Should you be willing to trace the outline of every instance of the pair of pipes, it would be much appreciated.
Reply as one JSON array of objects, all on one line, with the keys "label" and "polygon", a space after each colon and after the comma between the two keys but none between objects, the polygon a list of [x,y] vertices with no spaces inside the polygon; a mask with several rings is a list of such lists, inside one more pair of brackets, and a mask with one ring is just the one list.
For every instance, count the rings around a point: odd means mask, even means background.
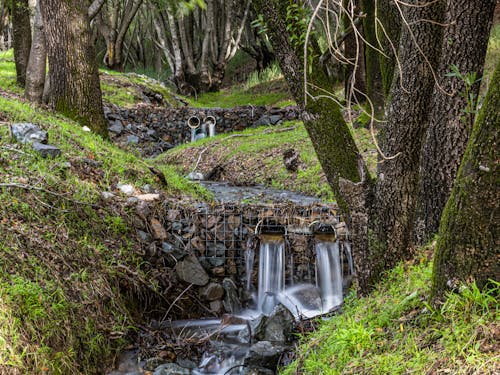
[{"label": "pair of pipes", "polygon": [[208,128],[208,136],[213,137],[216,135],[215,130],[216,122],[216,118],[210,115],[204,118],[203,124],[198,116],[192,116],[187,120],[187,124],[191,130],[191,143],[196,141],[207,137],[207,126]]}]

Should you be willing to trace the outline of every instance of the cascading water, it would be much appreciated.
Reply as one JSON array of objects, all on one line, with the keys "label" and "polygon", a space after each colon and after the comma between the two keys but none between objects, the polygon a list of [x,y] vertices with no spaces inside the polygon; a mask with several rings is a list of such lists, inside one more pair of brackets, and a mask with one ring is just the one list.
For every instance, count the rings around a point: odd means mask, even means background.
[{"label": "cascading water", "polygon": [[259,281],[258,286],[257,309],[265,314],[270,312],[276,304],[276,295],[284,289],[284,269],[285,263],[284,238],[280,236],[263,236],[260,247],[259,264],[259,271],[258,275]]},{"label": "cascading water", "polygon": [[322,302],[322,310],[325,313],[331,310],[343,302],[342,273],[340,259],[340,255],[339,242],[327,241],[318,241],[315,246],[316,256],[316,285],[319,289]]}]

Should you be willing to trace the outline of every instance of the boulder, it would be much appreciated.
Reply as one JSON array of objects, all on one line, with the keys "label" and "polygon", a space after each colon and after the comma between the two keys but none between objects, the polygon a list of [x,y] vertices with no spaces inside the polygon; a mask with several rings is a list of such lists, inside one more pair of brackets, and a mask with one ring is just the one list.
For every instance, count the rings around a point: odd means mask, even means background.
[{"label": "boulder", "polygon": [[252,367],[274,369],[276,368],[281,354],[285,351],[285,347],[279,345],[275,345],[270,342],[266,341],[261,341],[251,346],[249,351],[244,360],[244,365],[248,367]]},{"label": "boulder", "polygon": [[30,123],[15,123],[11,125],[11,131],[12,135],[18,142],[26,144],[36,142],[44,144],[48,143],[48,136],[47,132],[40,129],[37,125]]},{"label": "boulder", "polygon": [[49,158],[53,159],[61,155],[61,150],[57,147],[37,142],[33,142],[32,145],[33,150],[34,150],[40,154],[43,158]]},{"label": "boulder", "polygon": [[213,301],[218,300],[222,298],[224,294],[224,289],[220,284],[216,283],[211,283],[201,289],[200,291],[200,295],[204,300],[209,301]]},{"label": "boulder", "polygon": [[205,271],[195,256],[188,256],[181,261],[176,264],[175,269],[178,276],[181,280],[195,285],[202,286],[208,284],[209,280],[208,274]]},{"label": "boulder", "polygon": [[237,288],[234,282],[229,278],[225,278],[222,283],[225,293],[224,302],[223,302],[225,310],[230,313],[235,313],[240,312],[242,308],[241,303],[238,297],[238,293]]}]

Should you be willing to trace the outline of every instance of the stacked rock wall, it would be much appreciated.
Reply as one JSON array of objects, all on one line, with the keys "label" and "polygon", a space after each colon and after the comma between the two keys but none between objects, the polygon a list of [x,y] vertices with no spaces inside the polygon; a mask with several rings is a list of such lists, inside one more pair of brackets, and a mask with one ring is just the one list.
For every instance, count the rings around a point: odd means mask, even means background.
[{"label": "stacked rock wall", "polygon": [[155,250],[149,261],[167,267],[166,274],[175,278],[182,288],[189,287],[193,299],[199,301],[214,315],[219,315],[225,312],[234,312],[249,302],[251,297],[246,290],[245,252],[254,252],[254,261],[250,278],[253,290],[256,289],[258,269],[259,245],[263,235],[267,233],[276,233],[284,237],[287,263],[285,267],[285,277],[288,283],[308,282],[313,284],[315,279],[314,228],[335,228],[338,239],[347,239],[346,227],[335,206],[323,206],[317,205],[305,207],[289,206],[254,206],[250,205],[238,206],[229,205],[221,206],[187,206],[177,207],[170,204],[164,206],[163,212],[156,212],[157,217],[148,219],[148,226]]},{"label": "stacked rock wall", "polygon": [[215,130],[216,134],[242,130],[250,127],[264,125],[274,125],[282,121],[299,119],[300,115],[299,107],[293,106],[282,108],[272,108],[261,106],[245,106],[228,109],[222,108],[192,108],[188,107],[178,108],[165,108],[149,105],[140,105],[133,108],[106,107],[105,111],[109,124],[109,130],[112,139],[119,143],[127,143],[137,145],[145,156],[154,156],[180,144],[186,143],[191,140],[191,131],[187,124],[188,119],[193,116],[197,116],[202,123],[207,116],[213,116],[216,120]]}]

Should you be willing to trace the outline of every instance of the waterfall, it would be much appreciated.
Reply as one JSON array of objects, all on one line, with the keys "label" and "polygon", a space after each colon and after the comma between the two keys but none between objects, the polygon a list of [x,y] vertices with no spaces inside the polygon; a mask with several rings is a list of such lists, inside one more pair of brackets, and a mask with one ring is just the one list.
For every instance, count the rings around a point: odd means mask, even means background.
[{"label": "waterfall", "polygon": [[263,236],[260,246],[259,265],[258,280],[259,278],[258,290],[257,309],[265,313],[269,313],[276,304],[276,295],[284,289],[284,267],[285,263],[284,246],[284,238],[275,236]]},{"label": "waterfall", "polygon": [[341,304],[343,300],[342,277],[340,259],[339,242],[325,242],[321,241],[316,243],[315,247],[316,255],[316,286],[319,288],[322,302],[322,309],[324,313]]},{"label": "waterfall", "polygon": [[246,285],[246,290],[250,292],[251,286],[251,279],[254,262],[255,254],[253,249],[249,248],[246,248],[244,254],[245,261]]}]

